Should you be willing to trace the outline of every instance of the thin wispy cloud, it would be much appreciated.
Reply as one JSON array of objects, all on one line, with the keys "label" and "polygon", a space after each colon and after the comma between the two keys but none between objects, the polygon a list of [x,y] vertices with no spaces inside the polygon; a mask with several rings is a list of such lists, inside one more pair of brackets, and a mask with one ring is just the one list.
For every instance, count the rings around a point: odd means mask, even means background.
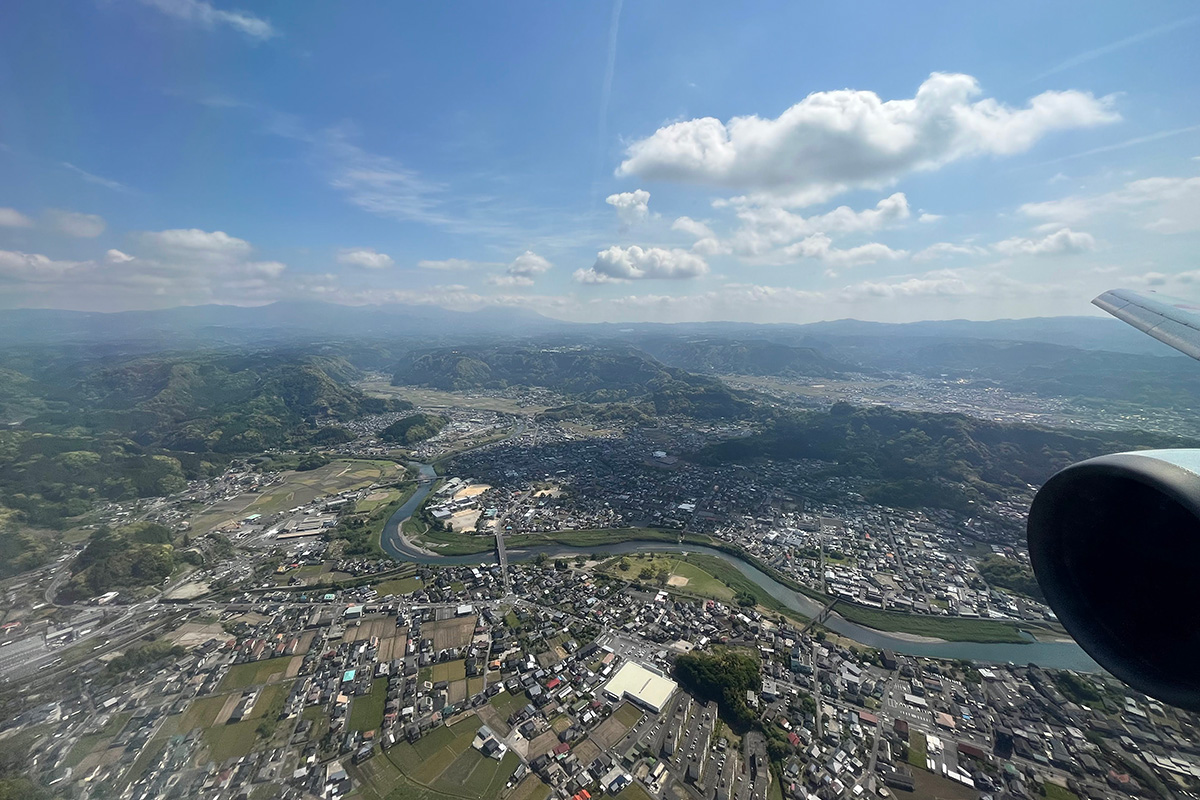
[{"label": "thin wispy cloud", "polygon": [[221,26],[226,26],[252,39],[262,41],[279,35],[270,22],[245,11],[219,9],[204,0],[140,0],[141,3],[177,20],[211,30]]},{"label": "thin wispy cloud", "polygon": [[608,137],[607,132],[608,118],[611,93],[615,72],[615,66],[620,19],[623,4],[623,0],[614,0],[611,15],[606,63],[599,108],[597,141],[596,172],[597,178],[593,183],[599,186],[599,177],[602,173],[605,149]]},{"label": "thin wispy cloud", "polygon": [[72,172],[84,180],[91,183],[102,186],[114,191],[126,193],[132,193],[136,190],[120,182],[91,173],[69,162],[59,162],[62,167]]},{"label": "thin wispy cloud", "polygon": [[1191,132],[1200,132],[1200,125],[1193,125],[1132,138],[1121,142],[1090,149],[1082,152],[1064,156],[1044,162],[1040,165],[1049,165],[1103,153],[1119,150],[1180,135]]},{"label": "thin wispy cloud", "polygon": [[1035,76],[1031,81],[1037,81],[1126,48],[1195,24],[1200,21],[1200,15],[1195,15],[1152,28],[1100,47],[1081,53],[1066,60]]}]

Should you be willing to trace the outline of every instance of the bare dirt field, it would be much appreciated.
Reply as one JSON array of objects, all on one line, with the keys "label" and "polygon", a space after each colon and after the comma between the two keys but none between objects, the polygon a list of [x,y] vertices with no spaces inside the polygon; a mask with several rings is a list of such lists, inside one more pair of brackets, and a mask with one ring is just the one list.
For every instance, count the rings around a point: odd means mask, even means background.
[{"label": "bare dirt field", "polygon": [[477,620],[476,616],[470,615],[468,616],[431,623],[423,627],[422,634],[432,639],[434,649],[438,650],[456,647],[464,647],[470,643]]}]

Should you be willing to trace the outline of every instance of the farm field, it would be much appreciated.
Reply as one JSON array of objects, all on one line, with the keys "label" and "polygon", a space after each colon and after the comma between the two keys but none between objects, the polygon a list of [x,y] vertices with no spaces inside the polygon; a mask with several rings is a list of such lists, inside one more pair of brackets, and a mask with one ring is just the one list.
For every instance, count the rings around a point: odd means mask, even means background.
[{"label": "farm field", "polygon": [[283,677],[293,657],[282,657],[253,662],[246,662],[232,666],[218,687],[218,692],[226,692],[264,683]]},{"label": "farm field", "polygon": [[282,473],[282,482],[268,488],[262,493],[247,493],[216,503],[198,515],[193,521],[192,531],[206,532],[227,522],[238,520],[254,513],[267,516],[285,511],[290,508],[308,503],[317,497],[363,487],[382,480],[393,480],[403,475],[403,467],[390,461],[351,459],[338,459],[318,469],[303,472],[289,471]]}]

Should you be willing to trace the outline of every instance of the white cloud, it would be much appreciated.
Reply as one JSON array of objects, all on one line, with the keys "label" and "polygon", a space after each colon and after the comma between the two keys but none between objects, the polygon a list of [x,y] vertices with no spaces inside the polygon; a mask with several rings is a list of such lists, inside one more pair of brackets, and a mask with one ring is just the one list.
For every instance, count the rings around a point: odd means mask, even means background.
[{"label": "white cloud", "polygon": [[371,248],[347,248],[339,251],[337,258],[339,264],[355,266],[367,269],[381,269],[390,267],[394,265],[393,259],[387,254],[378,252]]},{"label": "white cloud", "polygon": [[0,282],[12,281],[36,283],[61,281],[70,274],[86,266],[87,262],[59,261],[51,259],[44,255],[12,251],[0,250]]},{"label": "white cloud", "polygon": [[952,275],[944,275],[935,277],[914,277],[895,282],[873,281],[865,281],[845,287],[839,291],[838,298],[845,302],[855,302],[872,298],[883,299],[906,298],[929,296],[959,296],[973,293],[972,289],[962,278]]},{"label": "white cloud", "polygon": [[672,223],[672,230],[680,231],[690,235],[698,239],[715,238],[715,234],[707,224],[697,221],[687,216],[681,216]]},{"label": "white cloud", "polygon": [[140,0],[143,4],[154,8],[165,14],[178,20],[210,30],[222,25],[227,26],[255,40],[264,40],[278,35],[272,25],[266,20],[244,11],[230,11],[218,9],[204,0]]},{"label": "white cloud", "polygon": [[1082,221],[1108,215],[1122,215],[1131,223],[1151,232],[1169,234],[1200,230],[1200,178],[1154,177],[1129,182],[1117,190],[1097,195],[1074,195],[1051,201],[1024,204],[1018,209],[1024,215],[1061,224],[1076,224]]},{"label": "white cloud", "polygon": [[69,162],[61,162],[61,166],[77,175],[87,182],[102,186],[111,190],[126,193],[134,192],[131,188],[120,182],[91,173]]},{"label": "white cloud", "polygon": [[1062,228],[1038,240],[1019,237],[1015,237],[995,243],[992,248],[998,252],[1008,256],[1026,255],[1037,256],[1075,254],[1094,251],[1097,247],[1094,237],[1085,232],[1076,232],[1068,228]]},{"label": "white cloud", "polygon": [[12,208],[0,207],[0,227],[32,227],[34,223],[30,218]]},{"label": "white cloud", "polygon": [[52,229],[64,235],[80,238],[93,238],[103,233],[106,228],[105,220],[98,215],[52,209],[46,212],[46,220]]},{"label": "white cloud", "polygon": [[956,256],[972,256],[986,254],[987,249],[974,245],[966,244],[960,245],[947,242],[938,242],[923,249],[913,255],[913,262],[921,262]]},{"label": "white cloud", "polygon": [[648,203],[650,198],[650,193],[645,190],[639,189],[634,191],[614,194],[607,197],[605,202],[614,207],[622,224],[632,226],[646,221],[649,217]]},{"label": "white cloud", "polygon": [[487,280],[489,284],[498,286],[523,287],[533,285],[535,276],[540,275],[551,269],[553,265],[546,259],[531,251],[525,251],[510,263],[503,274],[490,276]]},{"label": "white cloud", "polygon": [[591,268],[577,270],[574,274],[575,280],[581,283],[602,283],[631,280],[650,279],[684,279],[697,277],[708,273],[708,266],[704,259],[683,249],[643,248],[635,245],[627,248],[614,246],[598,253],[596,261]]},{"label": "white cloud", "polygon": [[180,258],[205,260],[243,258],[251,252],[252,248],[247,241],[230,236],[222,231],[207,232],[200,229],[171,229],[157,232],[146,232],[141,235],[142,244],[159,254]]},{"label": "white cloud", "polygon": [[532,278],[521,275],[502,274],[490,276],[485,280],[489,285],[514,287],[518,286],[523,287],[531,286],[535,283]]},{"label": "white cloud", "polygon": [[875,208],[856,211],[846,206],[841,206],[827,213],[805,217],[777,205],[745,204],[741,203],[736,215],[742,224],[726,244],[729,251],[746,256],[766,255],[780,245],[794,241],[800,237],[818,234],[871,231],[907,219],[911,213],[904,193],[896,193],[878,202]]},{"label": "white cloud", "polygon": [[864,265],[883,260],[895,260],[907,255],[906,251],[893,249],[881,243],[874,242],[846,249],[839,249],[832,246],[832,241],[828,236],[818,233],[783,248],[780,253],[784,258],[791,259],[811,258],[820,260],[835,268],[846,268]]},{"label": "white cloud", "polygon": [[482,268],[489,268],[499,266],[497,262],[485,262],[454,258],[440,260],[422,260],[417,262],[417,267],[423,269],[450,271],[464,271]]},{"label": "white cloud", "polygon": [[927,213],[921,213],[918,219],[919,223],[933,223],[941,220],[945,217],[942,215]]},{"label": "white cloud", "polygon": [[111,263],[127,263],[134,260],[134,257],[116,249],[109,249],[106,253],[106,260]]},{"label": "white cloud", "polygon": [[511,262],[506,272],[511,275],[528,277],[541,274],[552,268],[552,264],[546,259],[531,251],[526,251]]},{"label": "white cloud", "polygon": [[1113,100],[1077,91],[1048,91],[1033,97],[1025,108],[1012,109],[991,98],[970,102],[982,92],[976,80],[969,75],[933,73],[910,99],[883,101],[874,92],[846,90],[813,93],[774,119],[738,116],[725,123],[710,117],[676,122],[630,145],[617,174],[661,180],[722,186],[780,198],[797,205],[818,202],[850,188],[879,188],[910,172],[936,169],[951,162],[976,155],[1008,155],[1026,151],[1050,131],[1113,123],[1121,118],[1112,108]]}]

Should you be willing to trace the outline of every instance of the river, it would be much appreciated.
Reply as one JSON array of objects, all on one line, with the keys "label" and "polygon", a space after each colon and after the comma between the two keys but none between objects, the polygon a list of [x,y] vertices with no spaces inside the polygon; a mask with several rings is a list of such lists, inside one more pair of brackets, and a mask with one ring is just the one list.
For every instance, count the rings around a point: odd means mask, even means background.
[{"label": "river", "polygon": [[[992,663],[1036,664],[1043,667],[1098,673],[1100,667],[1074,642],[1044,642],[1030,641],[1026,643],[926,642],[912,641],[859,625],[842,618],[834,612],[824,624],[830,630],[868,646],[911,655]],[[682,545],[660,542],[628,541],[620,543],[587,547],[552,545],[508,550],[509,561],[532,559],[541,553],[552,556],[600,553],[613,555],[635,552],[688,552],[709,554],[725,560],[787,607],[807,617],[814,617],[821,609],[820,603],[780,583],[751,564],[729,553],[699,545]],[[422,478],[428,479],[386,523],[381,538],[382,549],[395,560],[420,563],[449,565],[495,563],[494,552],[458,556],[432,555],[410,545],[401,536],[401,526],[417,509],[432,489],[435,473],[431,465],[412,463]]]}]

